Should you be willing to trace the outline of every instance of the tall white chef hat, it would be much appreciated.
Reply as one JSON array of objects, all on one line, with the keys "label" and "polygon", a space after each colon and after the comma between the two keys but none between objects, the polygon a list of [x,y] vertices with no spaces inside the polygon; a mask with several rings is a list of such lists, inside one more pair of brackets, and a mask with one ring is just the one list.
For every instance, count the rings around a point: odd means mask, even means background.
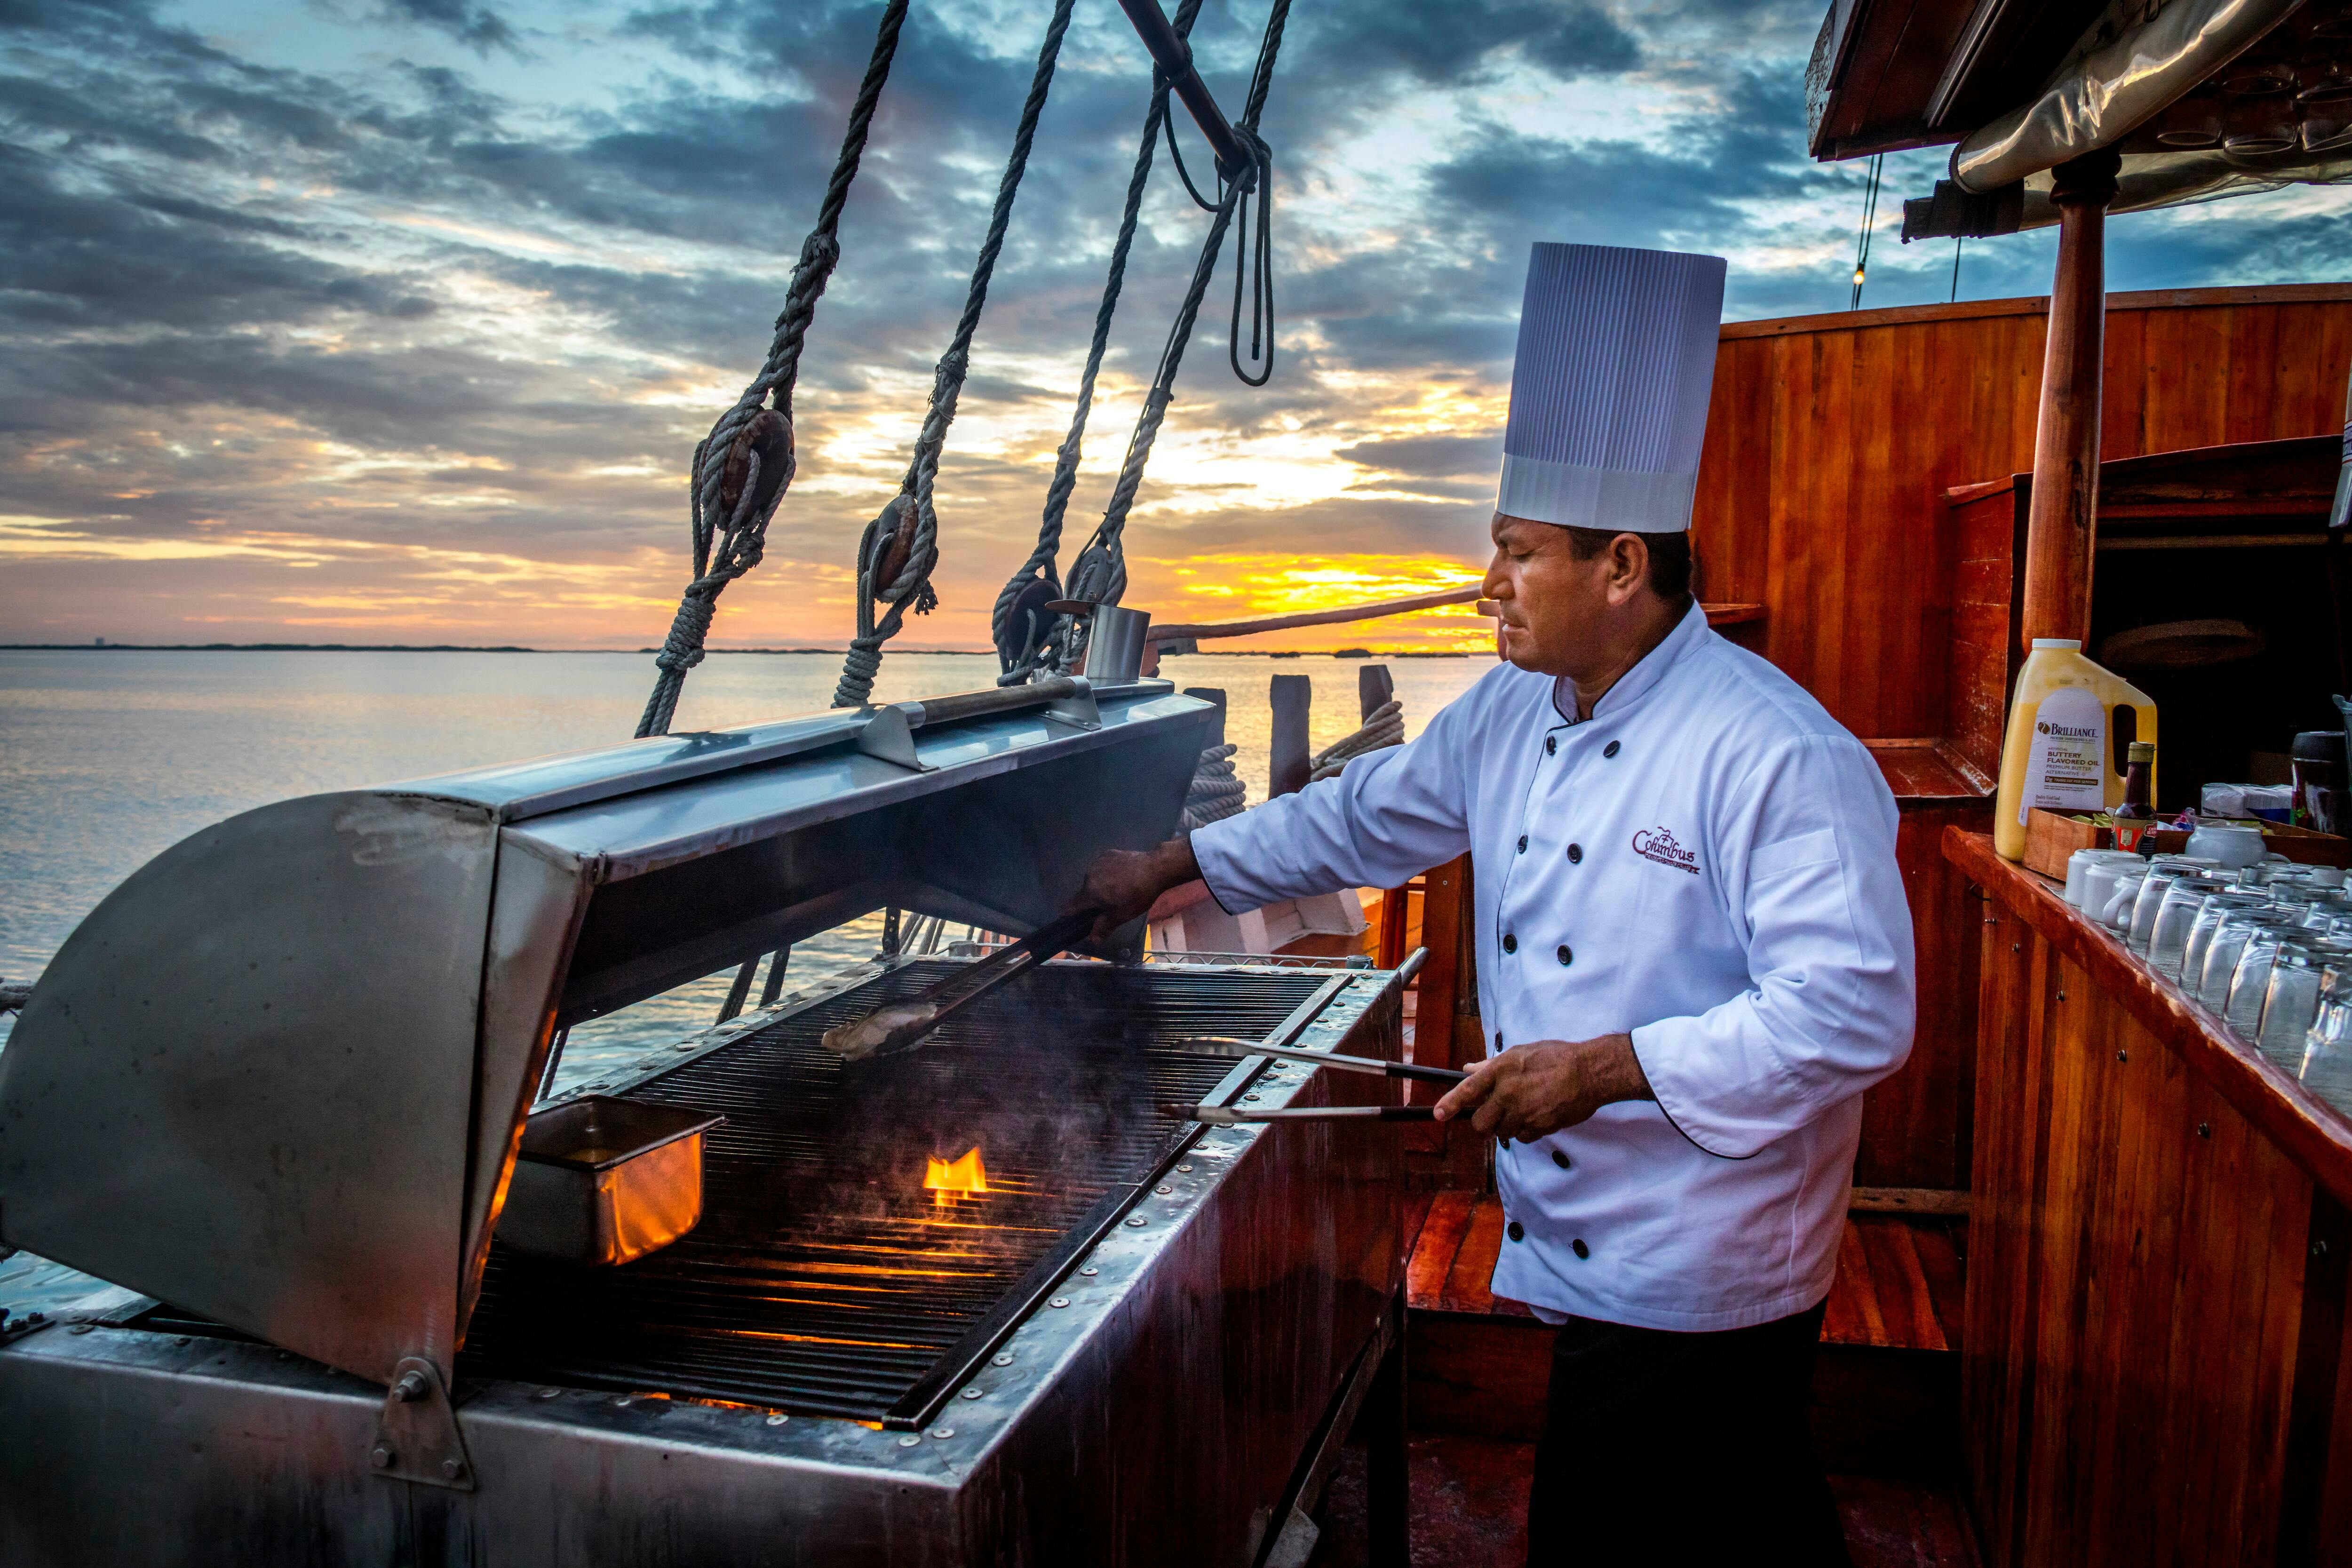
[{"label": "tall white chef hat", "polygon": [[1533,248],[1518,334],[1497,509],[1507,515],[1555,524],[1641,532],[1675,532],[1689,526],[1714,369],[1727,265],[1721,258],[1689,253],[1539,242]]}]

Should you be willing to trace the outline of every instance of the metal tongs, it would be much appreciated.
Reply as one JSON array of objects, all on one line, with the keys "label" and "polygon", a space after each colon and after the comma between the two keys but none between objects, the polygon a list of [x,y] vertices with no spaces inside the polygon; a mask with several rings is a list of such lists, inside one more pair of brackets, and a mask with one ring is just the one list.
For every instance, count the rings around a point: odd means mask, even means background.
[{"label": "metal tongs", "polygon": [[997,952],[947,977],[911,999],[887,1005],[866,1016],[826,1031],[822,1038],[823,1047],[850,1062],[898,1053],[914,1047],[956,1012],[1073,945],[1090,931],[1102,910],[1089,908],[1060,918]]},{"label": "metal tongs", "polygon": [[[1166,1047],[1195,1054],[1240,1058],[1262,1056],[1315,1066],[1397,1079],[1445,1083],[1460,1082],[1469,1075],[1460,1070],[1283,1047],[1232,1037],[1190,1037],[1165,1042]],[[1305,1121],[1372,1120],[1389,1121],[1426,1121],[1433,1119],[1433,1107],[1428,1105],[1299,1107],[1260,1110],[1203,1104],[1162,1103],[1159,1108],[1164,1115],[1214,1125]]]}]

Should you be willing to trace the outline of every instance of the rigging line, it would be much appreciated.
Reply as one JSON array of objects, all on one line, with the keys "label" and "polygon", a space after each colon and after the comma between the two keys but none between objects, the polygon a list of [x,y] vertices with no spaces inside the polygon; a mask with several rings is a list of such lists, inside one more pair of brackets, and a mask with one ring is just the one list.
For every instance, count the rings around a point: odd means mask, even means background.
[{"label": "rigging line", "polygon": [[[932,502],[940,456],[968,371],[970,344],[984,308],[988,290],[1076,1],[1057,0],[1045,37],[953,340],[937,367],[931,402],[900,491],[866,527],[859,546],[856,598],[858,630],[848,649],[833,700],[833,707],[861,707],[868,700],[882,658],[882,645],[898,631],[908,608],[925,615],[938,603],[929,578],[937,563],[937,515]],[[888,606],[877,618],[877,604]]]},{"label": "rigging line", "polygon": [[[1066,595],[1095,603],[1117,604],[1127,582],[1120,538],[1170,402],[1183,353],[1241,195],[1255,181],[1246,175],[1227,189],[1203,244],[1190,286],[1166,341],[1150,394],[1146,397],[1104,518],[1073,568]],[[1286,22],[1291,0],[1274,0],[1243,117],[1236,129],[1256,147],[1264,147],[1256,135]],[[1062,669],[1073,668],[1082,649],[1082,637],[1067,616],[1056,627]],[[1262,169],[1268,158],[1263,153],[1255,161]]]},{"label": "rigging line", "polygon": [[[1160,134],[1173,123],[1170,102],[1171,83],[1155,69],[1154,82],[1067,434],[1057,452],[1055,468],[1045,500],[1036,543],[1027,560],[1008,578],[992,611],[992,633],[1003,668],[999,685],[1024,683],[1034,669],[1045,643],[1034,623],[1035,610],[1026,613],[1032,623],[1016,641],[1013,635],[1018,603],[1033,583],[1047,584],[1042,592],[1059,596],[1054,566],[1063,536],[1068,501],[1073,492],[1100,367],[1118,305]],[[1204,0],[1181,0],[1171,25],[1179,38],[1188,38]],[[1006,648],[1019,649],[1007,658]]]},{"label": "rigging line", "polygon": [[687,671],[701,661],[717,597],[726,584],[758,564],[763,554],[765,532],[794,474],[791,402],[807,328],[841,253],[837,227],[862,160],[877,104],[887,81],[908,7],[908,0],[887,0],[814,226],[804,240],[762,369],[693,452],[689,479],[689,521],[694,571],[656,660],[657,675],[635,734],[640,737],[667,733]]},{"label": "rigging line", "polygon": [[1229,342],[1229,362],[1235,376],[1249,387],[1264,386],[1270,379],[1274,366],[1274,309],[1271,268],[1271,152],[1264,141],[1251,134],[1248,141],[1255,158],[1255,172],[1243,174],[1244,183],[1256,184],[1257,225],[1255,238],[1255,282],[1249,290],[1252,331],[1248,361],[1261,366],[1255,376],[1244,369],[1239,343],[1245,272],[1253,256],[1248,214],[1251,190],[1242,190],[1238,221],[1243,237],[1235,250],[1234,298]]},{"label": "rigging line", "polygon": [[[1202,195],[1192,176],[1181,154],[1175,132],[1174,116],[1167,114],[1164,118],[1166,140],[1172,160],[1186,192],[1197,206],[1205,211],[1214,211],[1219,204]],[[1161,69],[1154,64],[1155,89],[1164,97],[1170,84]],[[1186,29],[1180,24],[1178,30],[1180,37],[1186,36]],[[1223,182],[1221,174],[1218,182],[1222,200]]]},{"label": "rigging line", "polygon": [[1964,244],[1964,237],[1956,237],[1949,294],[1947,302],[1956,302],[1958,283],[1960,270],[1961,250]]},{"label": "rigging line", "polygon": [[1883,173],[1884,153],[1873,155],[1868,171],[1864,215],[1857,240],[1856,258],[1852,280],[1852,292],[1849,310],[1858,310],[1864,284],[1868,257]]}]

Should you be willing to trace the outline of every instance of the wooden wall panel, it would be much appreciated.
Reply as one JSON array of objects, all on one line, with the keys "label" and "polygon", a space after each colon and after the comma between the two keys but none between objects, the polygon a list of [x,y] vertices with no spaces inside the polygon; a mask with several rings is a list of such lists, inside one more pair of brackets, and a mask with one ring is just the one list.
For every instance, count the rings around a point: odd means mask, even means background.
[{"label": "wooden wall panel", "polygon": [[1990,811],[1980,805],[1920,805],[1903,809],[1896,848],[1919,952],[1917,1019],[1912,1053],[1905,1067],[1867,1092],[1854,1180],[1856,1185],[1957,1189],[1969,1186],[1979,989],[1976,932],[1983,901],[1941,852],[1942,837],[1948,824],[1971,831],[1989,831]]},{"label": "wooden wall panel", "polygon": [[[1767,605],[1763,651],[1865,739],[1942,735],[1948,658],[1933,616],[1946,489],[2031,468],[2046,300],[2027,299],[1731,324],[1724,327],[1694,524],[1710,598]],[[2352,284],[2110,295],[2101,454],[2106,458],[2223,443],[2334,433],[2341,428],[2347,378],[2352,372]]]}]

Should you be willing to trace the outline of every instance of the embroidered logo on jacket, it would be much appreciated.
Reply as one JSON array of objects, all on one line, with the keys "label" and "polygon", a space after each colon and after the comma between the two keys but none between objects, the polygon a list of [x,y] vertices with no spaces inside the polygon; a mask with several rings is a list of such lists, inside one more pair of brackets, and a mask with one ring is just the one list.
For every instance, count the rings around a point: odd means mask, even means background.
[{"label": "embroidered logo on jacket", "polygon": [[1656,828],[1638,830],[1632,837],[1632,847],[1636,854],[1658,863],[1695,875],[1698,874],[1696,854],[1681,847],[1668,829],[1662,826]]}]

